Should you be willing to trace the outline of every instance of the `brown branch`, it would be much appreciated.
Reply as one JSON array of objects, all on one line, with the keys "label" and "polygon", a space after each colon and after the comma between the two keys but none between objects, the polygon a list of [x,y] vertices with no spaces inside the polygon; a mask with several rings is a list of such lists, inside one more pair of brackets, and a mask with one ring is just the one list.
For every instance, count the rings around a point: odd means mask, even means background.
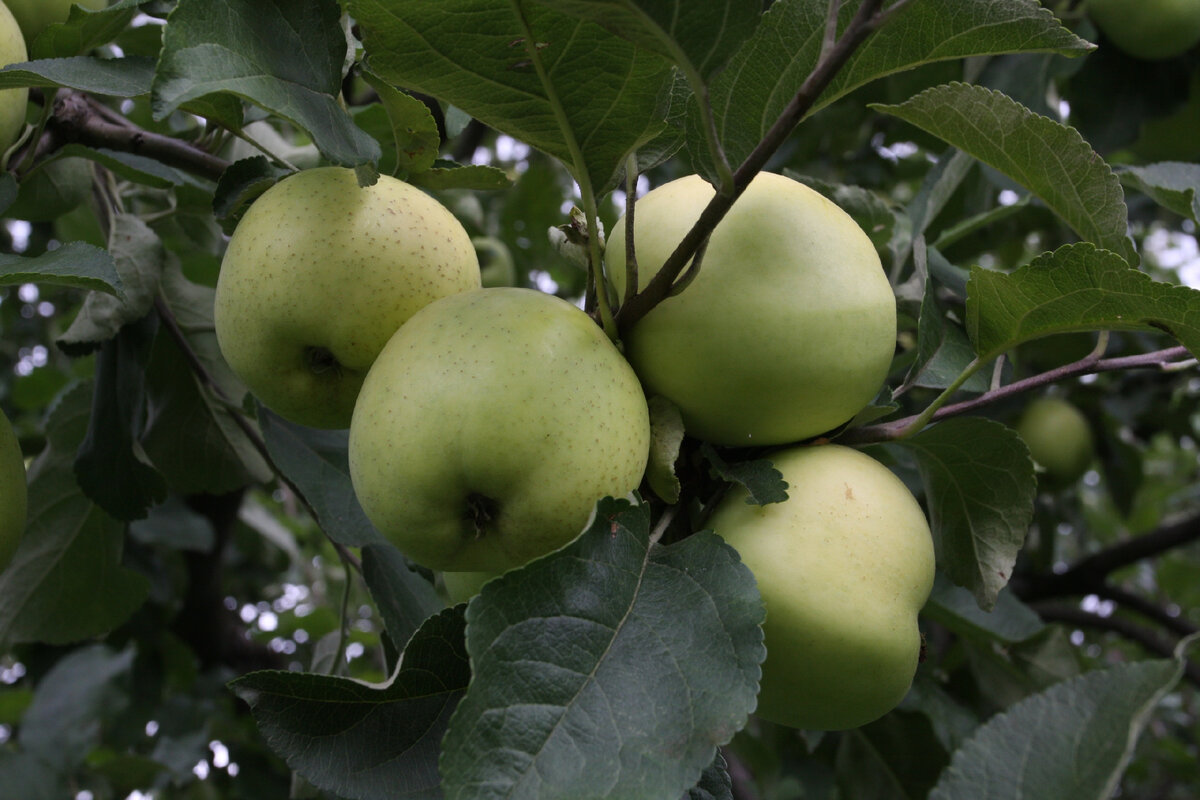
[{"label": "brown branch", "polygon": [[866,39],[908,1],[903,0],[885,11],[880,11],[883,0],[864,0],[840,39],[821,58],[777,120],[734,173],[733,185],[729,193],[717,192],[702,212],[700,217],[645,288],[623,305],[615,317],[622,335],[627,334],[634,324],[671,294],[675,281],[736,200],[809,111],[837,74]]}]

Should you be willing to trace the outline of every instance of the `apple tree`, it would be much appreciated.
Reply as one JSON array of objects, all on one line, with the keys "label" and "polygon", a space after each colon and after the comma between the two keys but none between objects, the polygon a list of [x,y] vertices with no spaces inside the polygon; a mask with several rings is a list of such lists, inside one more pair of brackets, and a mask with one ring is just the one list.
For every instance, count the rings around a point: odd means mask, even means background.
[{"label": "apple tree", "polygon": [[0,214],[0,795],[26,798],[726,798],[1194,798],[1199,787],[1196,633],[1200,628],[1200,375],[1200,45],[1197,4],[1092,0],[130,0],[85,3],[12,1],[0,16]]}]

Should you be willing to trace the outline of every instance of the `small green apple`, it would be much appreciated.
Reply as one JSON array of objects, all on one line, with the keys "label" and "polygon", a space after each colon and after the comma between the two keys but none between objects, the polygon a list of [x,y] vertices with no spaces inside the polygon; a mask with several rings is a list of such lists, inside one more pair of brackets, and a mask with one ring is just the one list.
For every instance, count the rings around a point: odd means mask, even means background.
[{"label": "small green apple", "polygon": [[[0,89],[0,155],[9,150],[19,137],[25,123],[28,88]],[[5,5],[0,2],[0,66],[27,61],[28,57],[26,46],[17,21]]]},{"label": "small green apple", "polygon": [[1055,397],[1042,397],[1029,402],[1015,426],[1017,431],[1028,447],[1033,460],[1045,470],[1043,482],[1053,488],[1074,484],[1086,473],[1094,458],[1094,439],[1088,420],[1079,409],[1066,400]]},{"label": "small green apple", "polygon": [[27,499],[26,471],[19,443],[6,416],[0,412],[0,571],[7,567],[18,545],[26,525]]},{"label": "small green apple", "polygon": [[392,334],[413,314],[434,299],[480,287],[480,270],[471,238],[454,216],[431,196],[399,180],[384,176],[372,187],[360,188],[352,169],[321,167],[290,175],[259,197],[240,221],[227,247],[216,288],[215,324],[219,347],[232,369],[264,404],[296,423],[325,428],[347,428],[365,373]]},{"label": "small green apple", "polygon": [[921,640],[917,617],[932,588],[935,561],[931,534],[922,509],[902,481],[881,463],[856,450],[836,445],[791,448],[770,457],[789,485],[787,501],[763,506],[747,504],[745,490],[734,490],[721,501],[709,525],[732,546],[755,575],[766,610],[763,639],[767,649],[756,715],[796,728],[830,730],[858,727],[878,718],[897,705],[909,689],[919,661]]},{"label": "small green apple", "polygon": [[[638,321],[625,339],[626,354],[651,395],[662,395],[679,407],[689,434],[720,445],[767,445],[789,443],[820,434],[848,421],[874,398],[885,380],[897,342],[895,297],[870,238],[838,206],[796,180],[764,172],[756,177],[713,231],[697,279]],[[693,175],[664,184],[637,200],[635,234],[640,287],[644,288],[700,215],[715,192],[702,178]],[[608,270],[619,293],[625,290],[625,224],[618,221],[606,247]]]},{"label": "small green apple", "polygon": [[442,585],[446,598],[451,605],[467,602],[481,591],[483,585],[499,574],[491,572],[442,572]]},{"label": "small green apple", "polygon": [[650,437],[648,406],[635,373],[598,326],[584,312],[560,298],[530,289],[498,287],[444,297],[419,310],[389,341],[365,378],[348,435],[350,474],[360,504],[375,526],[412,560],[433,570],[500,573],[565,545],[582,532],[597,501],[606,496],[622,497],[638,487],[647,463]]},{"label": "small green apple", "polygon": [[1180,55],[1200,42],[1200,0],[1088,0],[1087,13],[1096,25],[1115,46],[1129,54],[1145,60],[1162,60]]},{"label": "small green apple", "polygon": [[90,10],[100,10],[107,7],[109,0],[3,0],[18,23],[26,41],[31,42],[44,28],[53,23],[60,23],[67,20],[71,6],[77,5]]}]

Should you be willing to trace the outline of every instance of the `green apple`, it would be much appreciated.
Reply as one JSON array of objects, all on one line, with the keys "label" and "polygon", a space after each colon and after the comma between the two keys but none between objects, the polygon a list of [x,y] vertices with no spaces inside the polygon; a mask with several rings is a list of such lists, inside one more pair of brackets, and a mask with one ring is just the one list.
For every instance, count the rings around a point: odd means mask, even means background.
[{"label": "green apple", "polygon": [[[0,155],[9,150],[19,137],[25,123],[28,88],[0,89]],[[0,2],[0,66],[27,61],[28,57],[25,43],[16,19],[4,4]]]},{"label": "green apple", "polygon": [[454,216],[431,196],[399,180],[384,176],[372,187],[360,188],[352,169],[323,167],[299,172],[273,186],[253,203],[233,233],[222,262],[215,298],[215,324],[219,347],[232,369],[264,404],[296,423],[325,428],[347,428],[365,373],[391,335],[415,312],[437,298],[480,287],[480,270],[471,238]]},{"label": "green apple", "polygon": [[920,658],[921,636],[916,619],[932,588],[935,560],[930,531],[921,507],[905,485],[885,465],[854,449],[836,445],[789,448],[770,457],[789,485],[787,501],[763,506],[747,504],[745,490],[734,490],[719,503],[709,525],[737,550],[756,577],[767,615],[763,626],[766,655],[756,715],[778,723],[805,729],[835,730],[861,726],[885,714],[901,701],[911,685]]},{"label": "green apple", "polygon": [[1180,55],[1200,42],[1200,0],[1088,0],[1087,12],[1095,24],[1116,47],[1135,57],[1147,60],[1162,60]]},{"label": "green apple", "polygon": [[446,597],[451,605],[467,602],[481,591],[483,585],[499,574],[494,572],[442,572],[442,587]]},{"label": "green apple", "polygon": [[[637,322],[625,338],[626,354],[651,395],[662,395],[679,407],[689,434],[720,445],[771,445],[797,441],[829,430],[848,421],[874,398],[885,380],[897,342],[895,297],[870,238],[837,205],[795,180],[764,172],[756,177],[713,232],[696,279]],[[697,175],[660,185],[637,201],[635,235],[640,287],[644,287],[697,219],[715,191]],[[609,274],[620,294],[625,287],[625,224],[619,220],[606,247]]]},{"label": "green apple", "polygon": [[27,508],[27,493],[26,472],[22,453],[14,432],[6,416],[0,412],[0,571],[7,567],[18,545],[25,528]]},{"label": "green apple", "polygon": [[1076,407],[1064,399],[1049,396],[1035,399],[1026,406],[1016,424],[1017,431],[1028,447],[1033,460],[1044,469],[1044,482],[1053,487],[1063,487],[1074,483],[1086,473],[1094,458],[1094,441],[1092,431],[1085,415]]},{"label": "green apple", "polygon": [[368,374],[355,409],[349,435],[350,476],[363,509],[375,526],[412,560],[433,570],[500,573],[567,544],[584,530],[596,502],[606,496],[622,497],[638,487],[647,463],[650,437],[648,405],[634,372],[602,330],[581,310],[558,297],[528,289],[497,286],[439,299],[415,314],[388,342]]},{"label": "green apple", "polygon": [[99,10],[107,7],[109,0],[3,0],[18,23],[26,41],[31,42],[44,28],[53,23],[59,23],[67,20],[72,5],[77,5],[90,10]]}]

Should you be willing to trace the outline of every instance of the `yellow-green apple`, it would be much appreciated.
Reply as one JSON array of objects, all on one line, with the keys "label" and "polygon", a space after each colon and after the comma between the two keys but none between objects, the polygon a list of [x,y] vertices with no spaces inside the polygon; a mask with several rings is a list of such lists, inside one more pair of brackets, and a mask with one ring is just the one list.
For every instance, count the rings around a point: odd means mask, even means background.
[{"label": "yellow-green apple", "polygon": [[1115,46],[1129,54],[1145,60],[1162,60],[1180,55],[1200,42],[1200,0],[1088,0],[1087,13],[1096,25]]},{"label": "yellow-green apple", "polygon": [[0,572],[8,565],[18,545],[25,528],[27,508],[27,493],[26,472],[22,453],[14,432],[6,416],[0,412]]},{"label": "yellow-green apple", "polygon": [[830,730],[852,728],[871,722],[895,707],[909,690],[922,648],[917,616],[932,588],[935,552],[924,511],[902,481],[881,463],[855,449],[834,445],[788,448],[770,457],[789,485],[787,501],[762,506],[747,504],[745,490],[736,489],[721,501],[709,525],[737,550],[756,578],[765,607],[764,642],[767,649],[756,715],[796,728]]},{"label": "yellow-green apple", "polygon": [[[28,88],[0,89],[0,155],[7,151],[17,140],[25,123]],[[0,2],[0,66],[28,61],[27,49],[18,22],[4,4]]]},{"label": "yellow-green apple", "polygon": [[91,10],[99,10],[107,7],[109,0],[3,0],[18,23],[26,41],[31,42],[47,25],[66,21],[72,4]]},{"label": "yellow-green apple", "polygon": [[1035,399],[1026,406],[1016,424],[1017,431],[1028,447],[1033,460],[1044,469],[1043,482],[1052,487],[1063,487],[1074,483],[1086,473],[1094,458],[1094,438],[1086,416],[1075,406],[1062,398],[1047,396]]},{"label": "yellow-green apple", "polygon": [[442,587],[447,600],[453,605],[467,602],[481,591],[482,586],[500,573],[490,572],[451,572],[442,572]]},{"label": "yellow-green apple", "polygon": [[559,298],[527,288],[495,287],[441,298],[415,314],[389,341],[368,373],[354,411],[349,437],[350,476],[361,505],[374,525],[412,560],[433,570],[500,573],[567,544],[584,530],[596,502],[606,496],[624,497],[639,485],[647,462],[650,437],[648,405],[635,374],[610,340],[585,312]]},{"label": "yellow-green apple", "polygon": [[322,167],[299,172],[277,183],[254,202],[236,227],[224,256],[216,288],[215,325],[219,347],[232,369],[264,404],[296,423],[325,428],[347,428],[365,373],[389,338],[411,315],[435,299],[480,287],[480,270],[470,236],[452,214],[433,197],[404,182],[383,175],[373,187],[360,188],[352,169]]},{"label": "yellow-green apple", "polygon": [[[626,354],[651,395],[662,395],[679,407],[688,433],[720,445],[768,445],[792,442],[820,434],[848,421],[875,397],[887,375],[897,340],[895,298],[872,242],[852,218],[820,194],[785,176],[759,173],[713,231],[695,281],[651,310],[625,337]],[[640,288],[644,288],[700,215],[715,190],[694,174],[659,186],[637,201],[634,233]],[[620,294],[625,286],[625,224],[622,218],[611,235],[606,249],[609,274]]]}]

